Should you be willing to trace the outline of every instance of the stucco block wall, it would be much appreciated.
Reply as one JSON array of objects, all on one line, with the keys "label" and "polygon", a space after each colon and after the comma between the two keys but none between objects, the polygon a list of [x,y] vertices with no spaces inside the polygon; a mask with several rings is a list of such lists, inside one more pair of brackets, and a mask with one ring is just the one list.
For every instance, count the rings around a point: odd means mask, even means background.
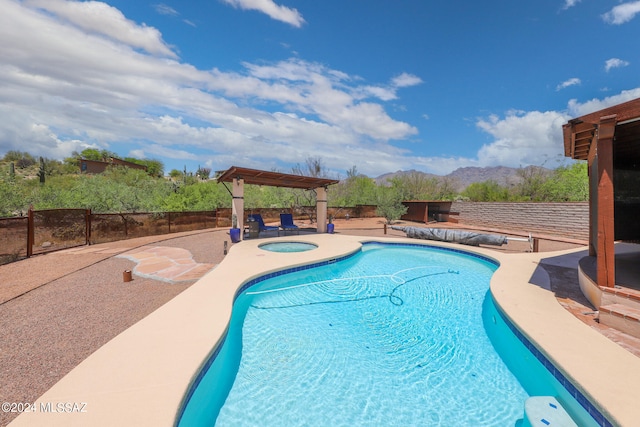
[{"label": "stucco block wall", "polygon": [[536,233],[549,234],[584,240],[588,240],[589,230],[589,207],[588,202],[560,203],[534,203],[525,202],[511,203],[489,202],[453,202],[450,213],[456,213],[460,215],[452,215],[451,219],[457,218],[458,223],[482,227]]}]

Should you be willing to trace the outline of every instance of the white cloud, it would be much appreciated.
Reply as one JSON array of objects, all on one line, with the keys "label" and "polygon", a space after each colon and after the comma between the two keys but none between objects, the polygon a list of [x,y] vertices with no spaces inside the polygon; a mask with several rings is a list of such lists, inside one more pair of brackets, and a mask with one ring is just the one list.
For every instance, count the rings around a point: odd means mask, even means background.
[{"label": "white cloud", "polygon": [[329,69],[319,64],[294,59],[266,65],[246,64],[250,72],[250,79],[237,75],[225,75],[233,80],[230,86],[232,93],[237,96],[258,94],[265,99],[281,102],[298,109],[304,113],[313,113],[326,122],[375,139],[398,139],[417,133],[416,129],[408,124],[391,119],[378,104],[358,101],[365,95],[373,95],[384,100],[395,99],[395,94],[379,87],[350,85],[352,80],[344,73]]},{"label": "white cloud", "polygon": [[636,14],[640,13],[640,1],[633,1],[631,2],[623,3],[614,7],[608,12],[602,15],[603,20],[609,24],[620,25],[629,21],[633,19]]},{"label": "white cloud", "polygon": [[[78,24],[86,10],[69,19],[65,14],[42,9],[36,1],[23,2],[0,0],[0,125],[0,154],[9,150],[28,151],[35,155],[60,159],[88,147],[111,149],[122,154],[133,153],[173,160],[182,168],[183,162],[196,161],[215,169],[223,169],[234,163],[262,169],[278,168],[284,170],[310,156],[320,157],[335,170],[345,170],[356,164],[359,170],[371,176],[394,170],[415,168],[444,175],[461,166],[537,165],[559,154],[563,148],[560,125],[571,118],[640,96],[640,88],[611,97],[579,103],[572,100],[568,106],[570,116],[560,112],[513,112],[477,120],[478,131],[492,138],[473,157],[420,157],[393,144],[398,141],[405,143],[418,132],[411,124],[393,118],[385,110],[385,101],[398,99],[400,89],[423,83],[420,78],[403,72],[382,83],[370,82],[318,63],[294,59],[271,63],[244,63],[239,71],[204,70],[151,52],[165,45],[160,34],[150,39],[143,30],[137,37],[111,37],[109,30],[121,25],[134,30],[147,29],[125,18],[119,12],[102,14],[100,28],[86,29]],[[143,48],[144,40],[155,40],[156,49]],[[52,0],[52,9],[67,9],[59,0]]]},{"label": "white cloud", "polygon": [[549,111],[545,112],[533,111],[513,111],[506,113],[504,117],[493,115],[487,118],[479,119],[476,124],[480,129],[493,137],[493,141],[483,146],[477,153],[477,159],[455,159],[454,164],[484,166],[494,166],[499,165],[515,167],[532,165],[552,167],[557,165],[547,163],[556,159],[562,159],[564,155],[562,125],[571,119],[581,116],[640,97],[640,87],[603,99],[594,99],[581,103],[576,100],[568,101],[567,112]]},{"label": "white cloud", "polygon": [[403,88],[409,87],[421,84],[422,80],[417,76],[406,73],[402,73],[391,80],[390,86],[370,86],[370,85],[359,87],[358,90],[362,98],[369,97],[374,97],[384,101],[388,101],[398,99],[397,90]]},{"label": "white cloud", "polygon": [[568,87],[581,84],[581,80],[578,78],[571,78],[563,82],[556,87],[556,91],[559,91]]},{"label": "white cloud", "polygon": [[[357,166],[366,174],[388,167],[398,167],[407,161],[405,152],[392,145],[390,140],[406,138],[417,133],[416,127],[390,117],[378,100],[397,97],[394,87],[364,83],[362,79],[319,64],[295,59],[271,64],[245,63],[241,71],[200,70],[191,65],[155,55],[166,47],[159,32],[150,38],[146,29],[125,18],[119,11],[103,4],[84,5],[85,9],[73,9],[78,5],[57,0],[18,2],[10,0],[0,0],[0,114],[0,153],[15,149],[31,151],[36,155],[60,159],[89,146],[110,149],[120,153],[139,152],[149,156],[165,156],[170,159],[213,162],[213,168],[224,168],[233,163],[265,168],[297,163],[309,156],[320,156],[337,169],[349,169],[356,159],[369,165]],[[102,12],[99,27],[88,29],[90,10]],[[119,26],[133,31],[128,35],[114,36]],[[406,77],[397,81],[405,84],[411,80]]]},{"label": "white cloud", "polygon": [[625,67],[629,65],[629,62],[627,61],[616,58],[612,58],[605,61],[605,69],[608,73],[611,69],[616,68]]},{"label": "white cloud", "polygon": [[361,89],[361,95],[363,98],[370,97],[374,97],[384,101],[388,101],[392,100],[397,99],[396,91],[391,88],[384,87],[380,86],[363,86]]},{"label": "white cloud", "polygon": [[414,75],[406,73],[403,73],[398,76],[392,79],[392,86],[399,88],[409,87],[421,84],[422,80],[418,77]]},{"label": "white cloud", "polygon": [[117,9],[104,3],[96,1],[89,1],[83,2],[59,0],[27,0],[23,3],[29,7],[45,10],[53,14],[88,33],[97,34],[107,37],[112,40],[120,42],[135,48],[143,49],[152,54],[175,58],[176,54],[163,42],[160,32],[156,29],[145,25],[140,26],[129,20]]},{"label": "white cloud", "polygon": [[574,99],[570,100],[568,104],[568,110],[571,117],[578,117],[616,105],[622,103],[635,99],[640,97],[640,88],[635,88],[635,89],[623,91],[619,94],[604,98],[605,99],[597,99],[595,98],[585,102],[581,103]]},{"label": "white cloud", "polygon": [[273,0],[222,0],[222,1],[235,7],[246,10],[255,10],[264,13],[273,19],[287,23],[295,27],[300,28],[305,22],[301,14],[297,11],[298,10],[275,4]]},{"label": "white cloud", "polygon": [[165,4],[162,3],[153,5],[157,13],[162,14],[160,15],[178,16],[179,14],[176,9],[173,8]]},{"label": "white cloud", "polygon": [[580,3],[581,0],[565,0],[565,2],[562,8],[564,10],[566,10],[574,6],[579,3]]},{"label": "white cloud", "polygon": [[484,145],[478,152],[478,164],[482,166],[494,166],[499,165],[515,167],[533,165],[542,165],[552,159],[563,155],[562,124],[570,119],[568,115],[554,111],[541,112],[537,111],[524,112],[514,111],[507,113],[504,118],[493,115],[486,119],[480,119],[476,124],[483,131],[491,135],[495,139],[492,143]]}]

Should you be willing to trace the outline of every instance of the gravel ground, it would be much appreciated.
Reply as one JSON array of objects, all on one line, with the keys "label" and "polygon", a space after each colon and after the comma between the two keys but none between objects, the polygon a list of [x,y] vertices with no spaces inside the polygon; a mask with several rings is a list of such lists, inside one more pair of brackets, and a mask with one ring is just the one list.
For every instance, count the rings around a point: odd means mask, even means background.
[{"label": "gravel ground", "polygon": [[[193,282],[174,284],[136,277],[132,282],[123,283],[122,271],[133,268],[134,262],[113,256],[133,248],[153,243],[158,245],[184,248],[190,251],[197,262],[218,264],[223,258],[224,242],[229,240],[227,230],[206,230],[204,231],[150,237],[98,245],[88,247],[94,252],[70,250],[38,256],[0,267],[0,398],[0,402],[33,402],[79,363],[115,336],[146,316],[190,286]],[[383,219],[371,219],[335,220],[337,233],[384,237]],[[544,251],[572,248],[577,245],[542,241],[539,250]],[[512,242],[496,250],[511,252],[524,252],[529,245],[523,242]],[[0,412],[0,425],[7,425],[17,414]],[[388,236],[404,237],[404,232],[388,229]]]},{"label": "gravel ground", "polygon": [[[146,316],[190,286],[195,282],[168,283],[134,276],[133,282],[123,283],[122,271],[134,268],[134,262],[113,256],[117,253],[151,243],[188,249],[197,262],[218,264],[223,258],[223,242],[229,238],[224,230],[201,232],[167,240],[167,236],[159,236],[92,246],[96,250],[102,249],[105,253],[90,253],[76,254],[71,251],[47,254],[0,267],[0,347],[0,402],[33,402],[84,359],[111,339]],[[0,412],[0,425],[7,425],[17,414]]]}]

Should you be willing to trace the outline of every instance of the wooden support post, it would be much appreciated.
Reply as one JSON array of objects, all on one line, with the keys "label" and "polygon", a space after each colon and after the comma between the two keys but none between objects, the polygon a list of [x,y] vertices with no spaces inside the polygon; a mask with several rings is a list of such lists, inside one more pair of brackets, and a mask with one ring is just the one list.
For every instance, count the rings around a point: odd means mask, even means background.
[{"label": "wooden support post", "polygon": [[[232,201],[232,219],[234,214],[236,216],[236,227],[243,231],[244,227],[244,180],[241,176],[233,178],[232,193],[233,200]],[[242,240],[242,232],[240,238]]]},{"label": "wooden support post", "polygon": [[[597,206],[598,168],[597,161],[597,157],[595,157],[588,166],[589,182],[589,256],[596,257],[597,255],[597,221],[598,223]],[[597,145],[596,140],[592,144]]]},{"label": "wooden support post", "polygon": [[616,122],[616,115],[600,117],[597,142],[597,164],[598,168],[597,203],[597,285],[605,287],[614,287],[615,283],[614,212],[613,160],[613,144]]},{"label": "wooden support post", "polygon": [[33,246],[35,238],[34,237],[35,230],[34,223],[34,217],[33,206],[29,206],[28,214],[27,231],[27,259],[33,255]]},{"label": "wooden support post", "polygon": [[90,245],[91,241],[91,209],[86,209],[85,214],[85,224],[86,228],[85,233],[86,240],[85,243],[86,245]]},{"label": "wooden support post", "polygon": [[327,232],[327,189],[324,187],[317,187],[316,190],[316,209],[317,229],[317,233],[323,233]]}]

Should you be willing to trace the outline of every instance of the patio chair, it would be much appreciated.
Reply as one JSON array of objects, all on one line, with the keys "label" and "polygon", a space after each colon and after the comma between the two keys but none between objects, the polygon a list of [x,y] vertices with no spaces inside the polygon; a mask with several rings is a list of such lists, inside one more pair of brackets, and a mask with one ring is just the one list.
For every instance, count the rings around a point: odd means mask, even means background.
[{"label": "patio chair", "polygon": [[299,227],[293,223],[293,218],[292,214],[280,214],[280,226],[283,230],[285,234],[285,236],[287,231],[297,231],[297,234],[299,234]]},{"label": "patio chair", "polygon": [[252,214],[248,216],[251,218],[259,224],[259,232],[262,232],[275,231],[279,234],[280,228],[277,226],[266,226],[261,215],[259,214]]}]

